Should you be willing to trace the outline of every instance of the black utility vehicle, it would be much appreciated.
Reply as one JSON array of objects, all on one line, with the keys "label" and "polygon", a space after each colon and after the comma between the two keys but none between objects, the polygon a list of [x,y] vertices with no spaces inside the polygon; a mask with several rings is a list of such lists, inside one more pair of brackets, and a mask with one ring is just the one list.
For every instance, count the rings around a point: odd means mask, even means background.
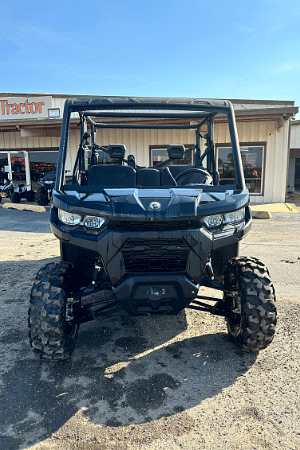
[{"label": "black utility vehicle", "polygon": [[39,187],[36,192],[35,199],[35,200],[38,205],[45,206],[49,204],[51,202],[53,189],[55,185],[56,175],[56,170],[52,170],[48,172],[38,181]]},{"label": "black utility vehicle", "polygon": [[[129,314],[137,316],[154,314],[175,315],[187,307],[225,317],[230,337],[242,350],[255,352],[265,348],[272,340],[275,332],[276,316],[274,288],[267,269],[258,259],[238,256],[239,241],[245,237],[251,228],[251,212],[249,204],[249,193],[245,185],[233,107],[229,101],[221,100],[112,97],[66,100],[64,113],[56,182],[51,210],[51,229],[61,242],[61,262],[47,264],[38,273],[32,289],[29,313],[30,342],[37,356],[52,359],[64,359],[69,357],[74,348],[80,324],[122,308]],[[215,116],[219,116],[222,128],[227,122],[227,136],[232,155],[232,184],[225,184],[218,174],[218,154],[214,144],[213,133]],[[146,158],[155,135],[157,144],[170,142],[161,161],[155,160],[156,166],[142,167],[139,162]],[[201,285],[223,292],[223,299],[197,296]],[[185,147],[186,142],[180,142],[183,130],[195,130],[195,144]],[[80,138],[74,148],[75,133]],[[109,133],[114,137],[112,142],[108,142]]]}]

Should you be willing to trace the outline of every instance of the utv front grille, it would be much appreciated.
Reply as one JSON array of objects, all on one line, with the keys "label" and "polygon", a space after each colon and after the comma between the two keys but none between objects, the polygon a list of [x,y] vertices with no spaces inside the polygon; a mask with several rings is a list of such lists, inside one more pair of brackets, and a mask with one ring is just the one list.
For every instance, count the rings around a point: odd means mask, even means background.
[{"label": "utv front grille", "polygon": [[153,240],[129,239],[122,249],[122,252],[126,273],[172,273],[185,272],[188,258],[189,249],[186,243],[182,240]]},{"label": "utv front grille", "polygon": [[198,228],[200,227],[199,221],[185,220],[187,221],[167,221],[158,221],[148,222],[142,221],[138,222],[120,221],[116,224],[114,229],[117,230],[120,228],[123,231],[137,232],[152,231],[159,231],[182,230]]}]

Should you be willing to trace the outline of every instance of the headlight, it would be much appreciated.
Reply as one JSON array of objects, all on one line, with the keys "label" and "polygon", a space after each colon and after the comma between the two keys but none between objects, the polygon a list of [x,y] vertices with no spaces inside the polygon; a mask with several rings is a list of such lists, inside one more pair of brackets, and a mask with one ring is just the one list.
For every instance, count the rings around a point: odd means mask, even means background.
[{"label": "headlight", "polygon": [[224,215],[224,223],[228,223],[237,222],[243,221],[245,217],[245,210],[243,207],[242,209],[232,212],[228,213]]},{"label": "headlight", "polygon": [[85,216],[82,221],[82,216],[81,216],[77,214],[67,212],[60,209],[58,209],[58,215],[59,219],[63,224],[71,226],[79,225],[83,225],[87,228],[92,229],[100,229],[103,225],[105,223],[105,219],[101,217],[97,216]]},{"label": "headlight", "polygon": [[204,222],[208,228],[212,228],[217,227],[223,224],[236,223],[243,221],[245,218],[245,208],[242,208],[238,210],[233,212],[208,216],[203,219]]},{"label": "headlight", "polygon": [[91,229],[97,229],[101,228],[105,221],[103,218],[95,216],[86,216],[84,222],[84,226]]},{"label": "headlight", "polygon": [[58,211],[58,216],[60,221],[66,225],[71,225],[69,226],[81,224],[80,223],[81,221],[81,216],[77,214],[67,212],[60,209]]},{"label": "headlight", "polygon": [[208,228],[217,227],[215,226],[220,226],[223,222],[223,216],[221,215],[213,215],[211,216],[207,216],[204,220],[204,221]]}]

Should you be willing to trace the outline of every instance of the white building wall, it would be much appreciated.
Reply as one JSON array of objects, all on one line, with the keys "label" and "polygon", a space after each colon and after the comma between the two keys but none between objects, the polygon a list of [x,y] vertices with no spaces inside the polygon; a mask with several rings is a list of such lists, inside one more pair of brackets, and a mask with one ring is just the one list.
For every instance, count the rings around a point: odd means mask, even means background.
[{"label": "white building wall", "polygon": [[35,136],[21,137],[21,132],[20,131],[16,132],[0,132],[0,151],[11,150],[25,150],[30,149],[57,148],[59,147],[60,137]]}]

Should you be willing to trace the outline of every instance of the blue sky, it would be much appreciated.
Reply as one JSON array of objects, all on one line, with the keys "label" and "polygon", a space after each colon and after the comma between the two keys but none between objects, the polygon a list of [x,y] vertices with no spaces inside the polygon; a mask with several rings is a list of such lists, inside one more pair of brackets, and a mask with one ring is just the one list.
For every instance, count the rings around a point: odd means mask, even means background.
[{"label": "blue sky", "polygon": [[50,1],[36,0],[0,2],[0,78],[1,92],[26,93],[44,92],[63,94],[162,96],[186,97],[294,100],[300,107],[300,0],[269,1],[245,0],[131,0]]}]

